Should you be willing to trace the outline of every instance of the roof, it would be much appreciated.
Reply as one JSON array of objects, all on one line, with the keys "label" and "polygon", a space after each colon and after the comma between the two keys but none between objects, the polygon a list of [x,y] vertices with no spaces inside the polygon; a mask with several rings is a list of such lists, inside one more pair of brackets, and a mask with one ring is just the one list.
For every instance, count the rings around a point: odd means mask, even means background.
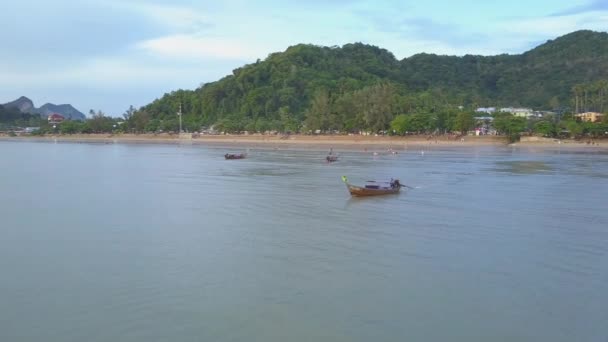
[{"label": "roof", "polygon": [[64,119],[64,116],[61,115],[56,113],[54,113],[50,115],[47,117],[50,119]]},{"label": "roof", "polygon": [[601,116],[605,115],[603,113],[593,112],[585,112],[583,113],[575,114],[575,116],[587,116],[592,115]]}]

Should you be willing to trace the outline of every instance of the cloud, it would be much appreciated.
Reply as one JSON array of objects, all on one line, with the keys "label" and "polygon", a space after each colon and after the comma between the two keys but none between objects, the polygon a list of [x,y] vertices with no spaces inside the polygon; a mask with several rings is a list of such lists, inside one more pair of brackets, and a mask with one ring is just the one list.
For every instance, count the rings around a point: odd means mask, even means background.
[{"label": "cloud", "polygon": [[127,56],[123,55],[112,57],[95,57],[84,60],[77,64],[43,70],[36,73],[27,73],[13,69],[9,66],[0,66],[0,73],[2,77],[0,88],[4,87],[8,90],[15,88],[40,87],[55,90],[68,87],[80,87],[86,89],[108,90],[113,89],[142,88],[162,85],[161,89],[168,86],[179,87],[197,87],[202,80],[216,80],[223,76],[231,70],[242,65],[243,62],[222,60],[211,63],[207,60],[203,60],[196,63],[167,63],[161,60],[147,59],[143,56],[136,54]]},{"label": "cloud", "polygon": [[511,18],[497,22],[493,30],[499,33],[500,38],[499,42],[505,47],[504,51],[511,53],[522,53],[534,48],[548,40],[576,31],[584,29],[598,31],[604,31],[608,23],[608,13],[604,12],[585,12],[571,15],[522,18]]},{"label": "cloud", "polygon": [[[601,8],[608,8],[608,0],[600,2],[595,2],[585,7],[585,11],[581,13],[557,16],[511,17],[497,17],[477,25],[463,20],[463,24],[421,16],[410,15],[406,16],[391,16],[381,10],[369,11],[358,11],[354,12],[362,21],[367,23],[371,28],[379,33],[384,33],[383,37],[388,43],[389,50],[393,51],[398,57],[423,52],[429,53],[462,55],[469,54],[494,55],[504,53],[522,53],[536,46],[541,42],[575,31],[583,29],[602,31],[608,26],[608,13],[596,9]],[[403,8],[402,13],[413,13]],[[399,40],[408,42],[399,44]],[[386,36],[393,36],[387,40]]]},{"label": "cloud", "polygon": [[[372,32],[375,37],[375,45],[379,42],[386,42],[386,47],[398,56],[404,57],[423,52],[430,53],[455,55],[474,54],[481,54],[485,55],[499,53],[503,51],[493,43],[488,34],[481,32],[470,31],[459,25],[446,21],[438,21],[427,17],[417,16],[400,16],[388,15],[381,11],[356,10],[352,13],[362,22],[367,24],[367,30]],[[408,13],[407,9],[402,8],[401,12]]]},{"label": "cloud", "polygon": [[454,46],[469,46],[487,41],[488,37],[484,34],[479,32],[466,32],[459,26],[451,23],[435,21],[429,18],[417,17],[417,18],[404,19],[402,24],[411,34],[420,39],[441,42],[447,45]]},{"label": "cloud", "polygon": [[140,49],[158,57],[170,58],[178,60],[191,59],[203,59],[207,58],[222,59],[231,59],[247,61],[254,60],[258,58],[264,58],[265,51],[255,46],[251,46],[243,42],[221,37],[206,37],[193,35],[177,34],[143,41],[136,44],[136,48]]},{"label": "cloud", "polygon": [[0,19],[5,29],[0,30],[0,37],[3,47],[0,51],[0,56],[5,61],[10,60],[20,63],[25,61],[31,65],[42,64],[49,65],[54,67],[58,64],[75,61],[85,56],[108,54],[129,46],[134,42],[153,37],[161,33],[144,18],[140,17],[134,17],[87,1],[72,3],[64,2],[42,3],[33,5],[26,2],[8,2],[2,5],[0,13]]},{"label": "cloud", "polygon": [[184,7],[176,5],[164,5],[149,3],[117,2],[113,2],[105,4],[113,9],[131,13],[137,16],[144,17],[153,21],[156,25],[172,32],[187,32],[191,33],[204,31],[213,27],[210,13],[213,11],[209,10],[205,11],[192,7]]},{"label": "cloud", "polygon": [[217,61],[210,63],[167,63],[145,59],[136,55],[95,58],[82,61],[77,64],[55,69],[49,69],[36,73],[25,73],[0,64],[0,73],[2,77],[0,84],[1,103],[11,101],[22,95],[29,96],[38,106],[45,102],[62,103],[70,103],[85,113],[88,108],[102,109],[116,116],[131,104],[138,107],[146,104],[168,92],[177,89],[195,89],[204,80],[213,81],[222,77],[231,70],[242,65],[242,62]]},{"label": "cloud", "polygon": [[608,13],[600,12],[585,12],[583,13],[560,16],[553,16],[533,18],[525,18],[508,20],[500,24],[499,28],[505,33],[531,37],[531,38],[538,37],[554,38],[578,30],[586,29],[602,31],[607,27],[608,21]]},{"label": "cloud", "polygon": [[267,3],[266,5],[272,6],[276,6],[287,5],[294,9],[302,8],[307,9],[313,9],[317,11],[321,11],[330,9],[333,10],[344,10],[357,5],[366,1],[362,0],[333,0],[329,1],[325,0],[309,0],[305,1],[297,0],[285,0],[281,1],[265,0],[256,2],[256,6],[262,3]]},{"label": "cloud", "polygon": [[586,4],[577,6],[555,13],[554,16],[562,16],[573,15],[590,12],[603,11],[608,11],[608,1],[604,0],[593,0]]},{"label": "cloud", "polygon": [[[249,61],[265,57],[270,51],[263,48],[265,42],[259,41],[252,43],[256,38],[251,30],[244,32],[238,31],[250,26],[259,29],[264,26],[255,24],[256,19],[249,14],[245,15],[240,11],[230,12],[233,5],[228,1],[215,6],[204,4],[195,7],[182,7],[178,5],[165,5],[145,3],[116,3],[119,9],[147,18],[166,30],[164,34],[138,41],[131,45],[137,50],[144,52],[150,57],[166,59],[176,63],[190,60],[211,59],[223,59]],[[231,13],[227,17],[226,11]]]}]

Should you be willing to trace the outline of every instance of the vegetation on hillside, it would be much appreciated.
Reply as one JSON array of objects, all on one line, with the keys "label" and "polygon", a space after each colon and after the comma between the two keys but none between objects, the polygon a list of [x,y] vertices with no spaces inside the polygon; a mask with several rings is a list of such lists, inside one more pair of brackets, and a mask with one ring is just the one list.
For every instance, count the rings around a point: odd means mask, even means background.
[{"label": "vegetation on hillside", "polygon": [[[387,130],[425,132],[463,131],[471,125],[469,115],[477,106],[524,106],[564,112],[584,108],[606,110],[605,81],[608,77],[608,34],[589,31],[579,31],[548,42],[522,55],[474,56],[455,57],[420,54],[399,61],[387,50],[359,43],[335,47],[324,47],[309,45],[295,45],[280,53],[274,53],[264,60],[234,70],[232,74],[216,82],[208,83],[193,91],[183,90],[174,91],[130,114],[128,126],[135,131],[158,129],[173,130],[177,127],[177,110],[182,105],[184,129],[197,132],[203,126],[213,126],[226,132],[275,130],[279,131],[324,132],[338,131],[343,132],[361,131],[378,132]],[[587,90],[585,100],[580,97],[580,84],[593,84],[594,90]],[[394,128],[390,123],[397,118]]]}]

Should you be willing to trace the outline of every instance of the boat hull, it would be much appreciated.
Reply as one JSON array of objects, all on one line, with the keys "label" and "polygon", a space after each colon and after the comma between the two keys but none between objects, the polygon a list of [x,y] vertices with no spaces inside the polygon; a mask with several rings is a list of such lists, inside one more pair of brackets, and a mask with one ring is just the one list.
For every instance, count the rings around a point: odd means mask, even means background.
[{"label": "boat hull", "polygon": [[247,156],[244,154],[226,154],[225,157],[226,160],[243,159]]},{"label": "boat hull", "polygon": [[401,186],[395,187],[396,188],[385,187],[371,188],[361,187],[346,183],[347,188],[352,196],[358,197],[375,196],[384,195],[397,194],[400,192]]}]

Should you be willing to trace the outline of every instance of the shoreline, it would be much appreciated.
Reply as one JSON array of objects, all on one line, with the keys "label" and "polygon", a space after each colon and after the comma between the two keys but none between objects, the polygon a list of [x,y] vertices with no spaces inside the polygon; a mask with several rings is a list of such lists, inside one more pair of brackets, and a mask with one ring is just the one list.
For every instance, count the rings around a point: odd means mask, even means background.
[{"label": "shoreline", "polygon": [[205,135],[193,137],[189,134],[176,135],[160,134],[76,134],[74,135],[23,136],[11,137],[7,135],[0,135],[0,141],[26,141],[49,142],[141,144],[181,144],[227,146],[242,146],[248,148],[296,148],[301,149],[331,148],[350,150],[357,149],[383,150],[392,149],[397,151],[412,148],[467,148],[492,146],[497,147],[571,148],[590,150],[608,150],[608,140],[601,140],[593,142],[530,137],[523,137],[520,142],[509,144],[505,136],[468,136],[456,138],[449,136],[439,136],[435,137],[425,136],[367,136],[323,135],[314,136],[304,135],[294,135],[286,136],[274,135],[270,136],[260,135]]}]

